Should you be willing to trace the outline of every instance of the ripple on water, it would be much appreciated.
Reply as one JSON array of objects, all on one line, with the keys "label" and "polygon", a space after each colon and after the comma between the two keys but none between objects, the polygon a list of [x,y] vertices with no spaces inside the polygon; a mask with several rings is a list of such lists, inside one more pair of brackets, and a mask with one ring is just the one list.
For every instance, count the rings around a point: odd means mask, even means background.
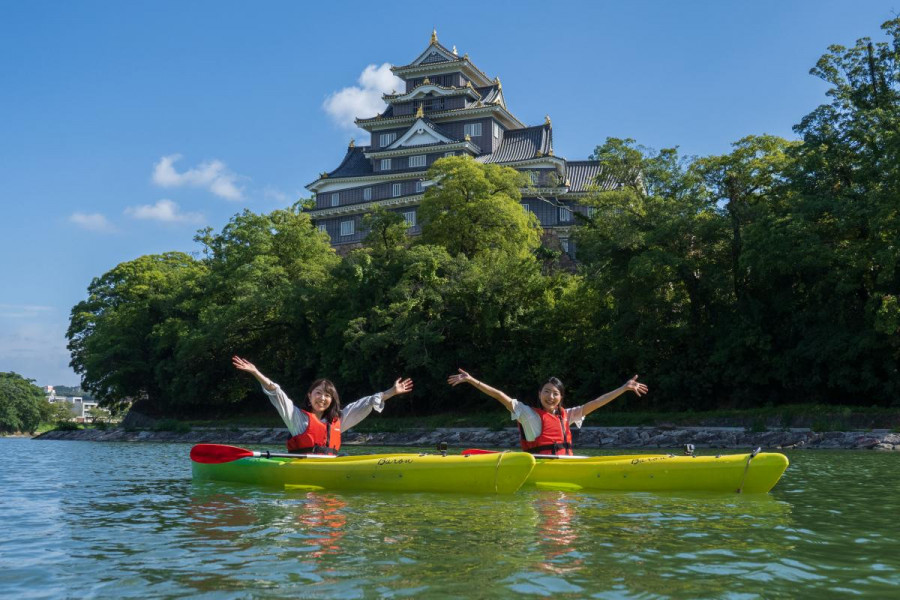
[{"label": "ripple on water", "polygon": [[771,495],[753,496],[686,494],[597,494],[531,491],[504,498],[423,494],[351,494],[284,492],[248,486],[191,483],[186,445],[146,444],[100,444],[0,439],[0,464],[18,466],[0,470],[0,515],[5,531],[0,538],[0,593],[4,597],[228,598],[239,597],[506,597],[609,598],[788,597],[836,594],[890,597],[900,583],[900,543],[894,533],[900,498],[883,490],[900,488],[896,456],[872,453],[805,452],[791,454],[791,467]]}]

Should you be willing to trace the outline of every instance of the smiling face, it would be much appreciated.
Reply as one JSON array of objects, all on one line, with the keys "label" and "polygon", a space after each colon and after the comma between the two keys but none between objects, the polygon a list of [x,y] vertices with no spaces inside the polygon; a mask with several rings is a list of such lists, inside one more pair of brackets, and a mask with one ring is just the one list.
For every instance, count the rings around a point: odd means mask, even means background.
[{"label": "smiling face", "polygon": [[321,383],[308,393],[308,398],[311,410],[317,417],[321,419],[323,415],[331,405],[333,398],[331,392],[327,389],[328,387],[325,383]]},{"label": "smiling face", "polygon": [[547,383],[541,388],[540,395],[540,401],[543,409],[548,412],[555,413],[563,399],[563,393],[559,388],[551,383]]}]

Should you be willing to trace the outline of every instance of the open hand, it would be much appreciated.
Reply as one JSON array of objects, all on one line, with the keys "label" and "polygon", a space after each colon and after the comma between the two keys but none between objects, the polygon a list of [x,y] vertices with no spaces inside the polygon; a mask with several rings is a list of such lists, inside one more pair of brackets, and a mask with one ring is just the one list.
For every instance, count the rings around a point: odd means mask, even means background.
[{"label": "open hand", "polygon": [[625,390],[629,390],[634,392],[638,396],[648,393],[648,387],[644,384],[637,381],[639,375],[635,375],[635,376],[626,382],[623,386]]},{"label": "open hand", "polygon": [[232,362],[233,366],[239,370],[247,372],[252,373],[256,372],[257,370],[254,364],[248,361],[237,356],[232,356]]},{"label": "open hand", "polygon": [[458,369],[459,373],[452,375],[448,377],[447,381],[451,386],[455,386],[461,383],[467,382],[470,383],[475,379],[462,369]]},{"label": "open hand", "polygon": [[394,387],[390,390],[393,392],[392,395],[397,395],[407,393],[413,390],[413,382],[411,378],[404,379],[398,378],[395,382]]}]

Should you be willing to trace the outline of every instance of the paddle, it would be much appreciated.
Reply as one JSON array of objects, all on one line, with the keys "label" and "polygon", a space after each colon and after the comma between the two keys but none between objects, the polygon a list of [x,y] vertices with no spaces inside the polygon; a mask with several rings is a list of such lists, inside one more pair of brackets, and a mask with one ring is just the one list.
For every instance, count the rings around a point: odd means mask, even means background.
[{"label": "paddle", "polygon": [[[590,458],[586,456],[570,455],[547,455],[535,454],[535,459],[579,459]],[[462,452],[463,456],[498,453],[498,451],[494,451],[481,449],[467,449]]]},{"label": "paddle", "polygon": [[267,451],[253,451],[234,446],[217,444],[197,444],[190,450],[190,457],[194,462],[210,464],[218,464],[232,462],[245,457],[282,458],[334,458],[334,455],[314,454],[303,454],[275,453]]}]

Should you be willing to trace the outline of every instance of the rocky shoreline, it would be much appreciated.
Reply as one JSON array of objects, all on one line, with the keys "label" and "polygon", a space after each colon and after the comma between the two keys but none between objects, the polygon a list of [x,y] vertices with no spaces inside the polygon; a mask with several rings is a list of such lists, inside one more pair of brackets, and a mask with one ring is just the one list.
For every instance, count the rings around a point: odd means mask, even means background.
[{"label": "rocky shoreline", "polygon": [[[793,449],[867,449],[879,451],[900,451],[900,434],[885,430],[838,432],[815,432],[808,429],[794,429],[758,432],[732,427],[586,427],[573,430],[576,447],[587,449],[607,448],[612,449],[676,449],[692,443],[696,448],[747,449],[761,447],[766,450]],[[261,445],[282,445],[289,435],[284,428],[195,428],[187,432],[114,429],[104,430],[49,431],[33,439],[108,442],[217,443],[246,446]],[[445,441],[451,447],[514,448],[518,446],[518,431],[512,428],[496,431],[485,428],[440,428],[432,430],[410,430],[398,432],[357,433],[352,431],[343,433],[344,445],[429,447]]]}]

